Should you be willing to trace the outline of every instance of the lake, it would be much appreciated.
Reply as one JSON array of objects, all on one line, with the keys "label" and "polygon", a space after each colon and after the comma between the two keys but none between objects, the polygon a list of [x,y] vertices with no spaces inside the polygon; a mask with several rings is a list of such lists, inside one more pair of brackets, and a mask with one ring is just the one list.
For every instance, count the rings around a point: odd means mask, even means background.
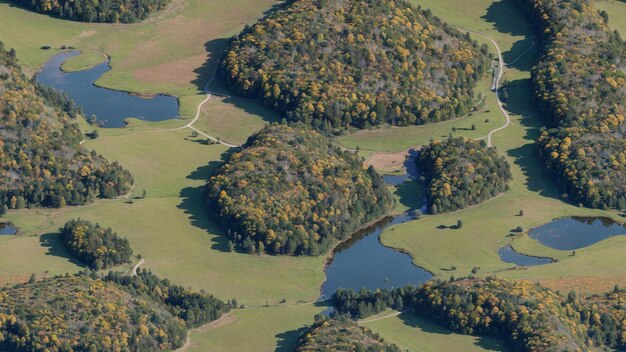
[{"label": "lake", "polygon": [[103,88],[95,86],[94,82],[111,69],[108,59],[87,70],[66,73],[61,70],[62,64],[71,57],[80,55],[80,51],[65,51],[56,54],[46,62],[41,72],[36,75],[37,82],[47,85],[64,92],[75,101],[77,105],[81,106],[88,121],[94,114],[97,118],[98,124],[104,127],[122,127],[126,125],[124,120],[131,117],[148,121],[160,121],[178,118],[178,98],[166,95],[157,95],[150,97],[143,97],[125,92]]},{"label": "lake", "polygon": [[548,247],[559,250],[573,250],[589,246],[608,238],[618,235],[626,235],[626,226],[606,217],[569,217],[567,218],[557,219],[551,222],[533,229],[529,232],[529,236]]},{"label": "lake", "polygon": [[[413,220],[413,211],[393,217],[390,216],[369,227],[358,232],[335,248],[333,255],[326,268],[326,280],[322,287],[322,298],[329,298],[340,288],[359,290],[363,288],[369,289],[401,287],[410,284],[418,286],[432,278],[432,274],[422,268],[415,266],[411,257],[407,254],[382,245],[379,238],[384,229],[392,225]],[[413,158],[408,158],[405,164],[405,169],[409,172],[403,176],[384,176],[385,182],[396,185],[406,182],[417,182],[419,176]],[[421,208],[425,209],[427,205],[423,204]]]}]

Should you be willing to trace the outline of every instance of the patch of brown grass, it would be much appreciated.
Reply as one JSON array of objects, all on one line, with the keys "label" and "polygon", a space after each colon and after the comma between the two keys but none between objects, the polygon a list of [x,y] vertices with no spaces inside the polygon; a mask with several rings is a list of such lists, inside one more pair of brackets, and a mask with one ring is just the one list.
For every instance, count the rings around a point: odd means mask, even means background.
[{"label": "patch of brown grass", "polygon": [[548,279],[540,280],[539,282],[549,288],[560,291],[563,294],[567,294],[568,292],[573,290],[586,295],[597,293],[604,293],[613,290],[614,286],[617,285],[621,287],[626,287],[626,276],[612,276],[610,277],[576,277],[566,278]]}]

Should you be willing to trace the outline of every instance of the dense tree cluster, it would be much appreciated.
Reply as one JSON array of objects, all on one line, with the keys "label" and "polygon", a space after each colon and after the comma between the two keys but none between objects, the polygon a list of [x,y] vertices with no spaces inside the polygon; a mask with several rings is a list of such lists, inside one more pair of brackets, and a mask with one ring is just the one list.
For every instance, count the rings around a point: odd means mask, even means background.
[{"label": "dense tree cluster", "polygon": [[589,327],[581,321],[579,312],[560,295],[546,288],[523,281],[511,281],[492,278],[429,282],[418,288],[410,286],[392,290],[362,291],[358,293],[351,290],[340,290],[334,295],[335,307],[339,313],[348,314],[357,317],[363,317],[388,308],[401,309],[411,308],[417,313],[460,333],[490,336],[506,340],[514,350],[526,352],[565,351],[591,350],[595,346],[588,336]]},{"label": "dense tree cluster", "polygon": [[171,0],[101,0],[97,1],[81,0],[11,0],[21,5],[40,13],[48,14],[57,17],[86,22],[127,23],[132,23],[143,20],[151,14],[164,8],[169,4]]},{"label": "dense tree cluster", "polygon": [[567,303],[573,307],[576,311],[580,312],[581,322],[589,327],[589,337],[595,346],[601,346],[603,345],[620,350],[626,350],[626,290],[617,288],[612,291],[601,295],[597,294],[587,298],[579,296],[572,292],[568,296]]},{"label": "dense tree cluster", "polygon": [[509,165],[505,158],[498,155],[494,148],[488,147],[482,142],[457,137],[448,139],[444,141],[434,141],[424,148],[417,159],[418,168],[423,172],[427,183],[426,195],[430,210],[433,214],[461,209],[471,205],[477,204],[508,190],[508,182],[512,178]]},{"label": "dense tree cluster", "polygon": [[174,349],[183,345],[185,340],[187,331],[184,322],[173,315],[164,307],[145,297],[131,295],[114,284],[82,276],[68,276],[52,278],[0,290],[0,350],[5,351],[59,352],[82,351],[143,351],[147,352]]},{"label": "dense tree cluster", "polygon": [[472,89],[490,66],[487,45],[479,47],[477,43],[432,15],[430,11],[414,7],[405,0],[298,0],[281,9],[244,31],[233,40],[221,65],[220,74],[232,90],[245,96],[260,99],[267,105],[282,113],[291,121],[301,121],[323,130],[351,125],[361,128],[386,123],[397,125],[409,125],[440,121],[468,113],[480,99]]},{"label": "dense tree cluster", "polygon": [[248,252],[296,255],[314,255],[325,253],[336,239],[344,239],[359,227],[384,215],[392,205],[393,200],[382,179],[372,168],[365,168],[362,159],[353,153],[340,149],[319,133],[298,124],[293,126],[283,125],[271,125],[250,137],[242,150],[232,154],[226,164],[221,167],[208,183],[208,203],[211,214],[215,215],[231,240]]},{"label": "dense tree cluster", "polygon": [[118,272],[111,272],[103,278],[106,281],[115,283],[133,295],[146,296],[155,301],[163,304],[169,312],[185,321],[187,327],[191,328],[199,326],[217,319],[230,308],[227,304],[210,295],[203,292],[195,292],[178,285],[171,284],[168,279],[161,279],[145,269],[144,269],[132,276],[123,275]]},{"label": "dense tree cluster", "polygon": [[306,329],[300,337],[296,348],[296,352],[332,352],[336,351],[345,352],[400,352],[400,349],[395,345],[385,343],[383,339],[377,334],[364,327],[360,326],[348,319],[330,319],[323,315],[317,315],[314,324],[310,327]]},{"label": "dense tree cluster", "polygon": [[0,42],[0,208],[16,209],[31,206],[61,207],[65,205],[79,205],[87,203],[97,197],[114,198],[129,191],[133,181],[130,173],[115,162],[111,163],[94,151],[88,152],[78,144],[84,138],[75,120],[79,111],[67,97],[57,94],[51,89],[46,89],[30,82],[22,72],[17,62],[14,50],[6,51]]},{"label": "dense tree cluster", "polygon": [[134,277],[111,273],[103,279],[85,275],[68,275],[35,281],[0,290],[0,351],[60,352],[87,351],[97,352],[120,351],[152,352],[173,350],[182,346],[186,339],[188,329],[215,320],[230,308],[226,304],[207,294],[194,292],[169,283],[144,270]]},{"label": "dense tree cluster", "polygon": [[93,269],[99,270],[125,263],[129,263],[132,252],[128,239],[120,237],[109,228],[103,228],[98,224],[94,224],[85,220],[78,219],[76,220],[69,220],[63,227],[59,229],[61,241],[70,253],[86,265]]},{"label": "dense tree cluster", "polygon": [[549,171],[556,179],[566,197],[573,201],[590,207],[626,209],[626,153],[624,116],[626,112],[626,76],[623,64],[626,59],[626,42],[622,40],[618,32],[613,32],[608,28],[608,14],[598,12],[589,0],[518,0],[529,15],[543,43],[543,50],[539,62],[531,73],[535,99],[549,129],[543,131],[537,141],[539,153]]}]

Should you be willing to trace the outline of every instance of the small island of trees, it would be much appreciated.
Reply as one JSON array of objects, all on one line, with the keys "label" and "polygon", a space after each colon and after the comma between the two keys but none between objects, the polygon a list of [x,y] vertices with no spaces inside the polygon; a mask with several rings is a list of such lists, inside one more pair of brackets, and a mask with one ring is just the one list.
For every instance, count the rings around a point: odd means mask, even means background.
[{"label": "small island of trees", "polygon": [[426,181],[426,194],[431,213],[435,214],[443,212],[455,211],[471,205],[478,204],[503,192],[508,190],[508,183],[512,178],[509,165],[505,158],[498,155],[494,148],[485,146],[487,145],[483,142],[456,137],[432,142],[421,151],[417,160],[418,167],[424,174]]},{"label": "small island of trees", "polygon": [[245,96],[262,100],[269,107],[277,110],[291,121],[300,121],[322,130],[339,129],[351,125],[361,128],[388,123],[396,125],[412,125],[439,121],[466,114],[481,100],[473,89],[489,68],[490,62],[487,45],[480,46],[467,35],[461,33],[434,17],[430,11],[416,8],[405,0],[382,0],[372,1],[350,0],[296,0],[246,30],[233,40],[227,51],[219,72],[229,88]]},{"label": "small island of trees", "polygon": [[227,163],[218,170],[208,183],[208,199],[209,213],[214,215],[232,242],[248,253],[262,253],[296,255],[318,255],[326,252],[337,239],[344,239],[359,227],[384,215],[393,204],[393,199],[383,181],[372,167],[366,168],[361,158],[351,152],[341,150],[322,135],[300,124],[292,125],[270,125],[250,137],[241,151],[233,153]]},{"label": "small island of trees", "polygon": [[117,265],[130,262],[130,258],[133,252],[127,239],[119,237],[113,232],[111,228],[103,228],[98,224],[94,224],[85,220],[78,219],[66,222],[64,227],[60,228],[60,237],[61,241],[71,254],[84,264],[93,269],[97,270],[109,268]]}]

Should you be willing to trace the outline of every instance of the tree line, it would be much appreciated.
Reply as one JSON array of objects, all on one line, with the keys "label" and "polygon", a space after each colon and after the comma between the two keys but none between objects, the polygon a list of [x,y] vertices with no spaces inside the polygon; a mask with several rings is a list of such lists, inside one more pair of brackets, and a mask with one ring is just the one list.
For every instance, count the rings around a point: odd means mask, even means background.
[{"label": "tree line", "polygon": [[0,140],[0,215],[8,210],[34,206],[55,207],[86,204],[97,198],[115,198],[129,191],[133,181],[131,174],[116,162],[109,162],[94,151],[89,152],[79,145],[84,137],[76,121],[80,111],[71,100],[49,88],[42,87],[27,79],[18,64],[14,50],[6,50],[0,41],[0,116],[0,122],[2,133]]},{"label": "tree line", "polygon": [[436,18],[430,11],[415,7],[405,0],[303,0],[292,2],[250,27],[233,39],[220,66],[219,74],[233,91],[245,96],[262,100],[265,105],[278,111],[290,121],[300,121],[319,129],[328,131],[353,126],[360,128],[384,124],[411,125],[435,122],[467,114],[480,99],[473,89],[489,68],[490,62],[487,45],[479,46],[477,42]]},{"label": "tree line", "polygon": [[434,141],[421,150],[416,160],[418,168],[423,174],[426,184],[426,196],[429,209],[432,214],[459,210],[471,205],[478,204],[509,189],[508,183],[512,178],[509,164],[503,156],[499,156],[494,147],[487,147],[485,142],[466,139],[462,137],[451,137],[443,141]]},{"label": "tree line", "polygon": [[393,199],[382,179],[372,168],[364,168],[362,159],[354,153],[342,150],[321,134],[301,124],[289,125],[273,125],[268,126],[251,136],[241,150],[230,155],[229,159],[208,182],[208,202],[209,212],[223,228],[230,241],[229,247],[237,247],[249,253],[261,253],[296,255],[317,255],[325,253],[333,243],[346,238],[361,226],[383,216],[393,204]]},{"label": "tree line", "polygon": [[562,190],[563,197],[585,206],[596,208],[613,208],[626,209],[626,153],[624,121],[626,94],[626,74],[623,69],[623,63],[626,59],[626,43],[617,32],[609,29],[607,12],[597,12],[590,0],[517,0],[532,22],[543,46],[539,61],[532,71],[532,86],[534,99],[545,120],[547,128],[542,130],[536,144],[541,159]]},{"label": "tree line", "polygon": [[165,8],[172,0],[100,0],[96,1],[82,0],[11,0],[18,4],[39,13],[48,14],[56,17],[78,21],[87,22],[126,23],[133,23],[145,19],[151,14]]},{"label": "tree line", "polygon": [[363,318],[390,308],[398,310],[410,309],[416,313],[460,333],[482,336],[490,336],[503,339],[516,351],[527,352],[605,349],[610,348],[623,348],[626,344],[626,291],[617,288],[609,293],[584,297],[572,292],[566,297],[540,285],[527,282],[506,280],[488,277],[484,279],[471,278],[430,281],[420,287],[408,286],[401,288],[370,291],[363,289],[358,292],[340,289],[333,296],[334,306],[338,315]]}]

